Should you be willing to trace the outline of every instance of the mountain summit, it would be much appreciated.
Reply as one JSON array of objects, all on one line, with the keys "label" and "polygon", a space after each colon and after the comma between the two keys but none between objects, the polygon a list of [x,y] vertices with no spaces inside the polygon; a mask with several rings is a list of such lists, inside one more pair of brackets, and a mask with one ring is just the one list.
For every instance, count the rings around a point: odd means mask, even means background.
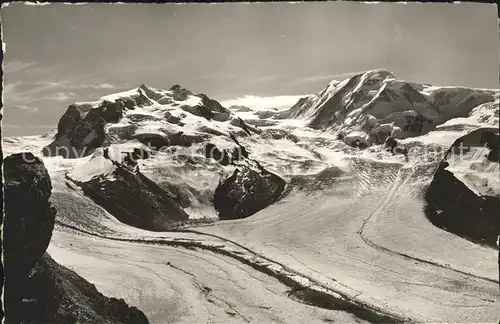
[{"label": "mountain summit", "polygon": [[428,133],[438,125],[450,119],[460,117],[467,117],[474,107],[484,103],[493,102],[495,92],[491,90],[441,87],[437,87],[406,82],[386,70],[373,70],[357,74],[341,82],[334,81],[317,94],[302,98],[297,104],[280,114],[279,118],[290,118],[307,120],[307,125],[312,128],[327,130],[339,134],[346,139],[360,140],[367,145],[383,143],[387,137],[404,138],[413,137]]}]

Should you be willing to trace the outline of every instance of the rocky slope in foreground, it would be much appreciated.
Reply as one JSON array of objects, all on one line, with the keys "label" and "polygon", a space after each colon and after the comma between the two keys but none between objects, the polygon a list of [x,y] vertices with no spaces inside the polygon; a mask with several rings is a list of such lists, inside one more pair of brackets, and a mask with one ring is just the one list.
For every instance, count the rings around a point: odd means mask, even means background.
[{"label": "rocky slope in foreground", "polygon": [[499,157],[500,139],[497,128],[481,128],[472,131],[456,140],[447,152],[425,194],[426,205],[425,210],[427,218],[435,225],[446,230],[490,246],[495,247],[497,237],[500,233],[500,198]]},{"label": "rocky slope in foreground", "polygon": [[5,278],[4,304],[6,323],[150,323],[145,315],[134,307],[130,307],[122,300],[106,297],[99,293],[95,287],[72,271],[58,264],[45,252],[50,242],[54,226],[56,210],[49,203],[52,187],[51,180],[42,161],[29,153],[21,153],[6,157],[4,161],[5,181],[4,256]]}]

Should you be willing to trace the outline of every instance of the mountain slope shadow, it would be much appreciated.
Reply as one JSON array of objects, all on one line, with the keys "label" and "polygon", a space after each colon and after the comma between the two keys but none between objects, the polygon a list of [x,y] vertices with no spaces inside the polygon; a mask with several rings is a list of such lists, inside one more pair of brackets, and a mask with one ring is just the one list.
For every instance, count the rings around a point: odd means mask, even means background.
[{"label": "mountain slope shadow", "polygon": [[122,165],[113,161],[115,167],[111,174],[102,174],[92,178],[87,181],[79,181],[66,175],[67,179],[73,182],[82,188],[84,194],[106,210],[120,221],[128,225],[147,230],[156,231],[163,231],[171,229],[173,224],[177,222],[188,220],[189,217],[173,198],[163,189],[157,184],[145,176],[139,171],[133,171]]},{"label": "mountain slope shadow", "polygon": [[[477,189],[475,183],[481,182],[477,175],[490,173],[491,179],[498,176],[498,147],[499,139],[498,132],[490,129],[478,129],[460,138],[450,147],[445,158],[440,164],[424,196],[425,201],[424,212],[429,221],[438,227],[450,232],[468,239],[474,242],[496,248],[496,242],[497,236],[500,232],[500,194],[491,189],[485,192]],[[457,155],[461,144],[465,146],[465,154]],[[474,175],[472,179],[467,178],[467,173]],[[461,175],[465,170],[466,176]],[[464,170],[464,165],[469,168]]]}]

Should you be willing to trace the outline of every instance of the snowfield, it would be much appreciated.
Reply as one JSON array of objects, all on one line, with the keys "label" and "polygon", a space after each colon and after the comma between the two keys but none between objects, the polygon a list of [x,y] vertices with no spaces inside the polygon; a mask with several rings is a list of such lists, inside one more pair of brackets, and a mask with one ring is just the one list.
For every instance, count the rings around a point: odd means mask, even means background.
[{"label": "snowfield", "polygon": [[[424,193],[446,152],[457,139],[476,130],[494,131],[498,124],[498,90],[430,86],[405,82],[387,71],[375,70],[361,73],[343,81],[333,81],[317,94],[260,98],[249,96],[221,102],[230,111],[209,119],[195,114],[205,99],[191,93],[157,89],[145,86],[77,105],[95,109],[103,101],[145,96],[152,104],[126,111],[120,122],[106,125],[106,134],[117,134],[87,156],[71,159],[55,156],[42,157],[52,179],[54,205],[58,210],[57,223],[48,252],[59,263],[72,269],[107,295],[120,298],[144,311],[152,323],[296,323],[427,322],[496,323],[500,317],[497,251],[434,226],[424,214]],[[111,175],[116,167],[102,155],[105,145],[114,161],[121,162],[125,153],[139,147],[152,155],[137,162],[141,172],[156,183],[186,189],[187,203],[182,207],[192,220],[207,220],[199,223],[190,223],[167,232],[153,232],[126,225],[85,195],[69,178],[82,182],[104,175]],[[261,166],[286,180],[287,186],[280,200],[247,218],[220,221],[210,199],[221,180],[231,175],[237,166],[226,165],[204,158],[203,149],[206,142],[229,151],[236,145],[228,134],[237,134],[237,140]],[[500,196],[499,164],[483,158],[492,150],[484,146],[468,150],[464,159],[450,165],[448,170],[478,195]],[[4,139],[4,155],[29,150],[39,157],[43,148],[52,142],[56,131],[46,135]],[[188,135],[198,139],[189,145],[170,143],[170,151],[159,152],[145,146],[139,135],[170,137],[177,134]],[[407,156],[387,152],[382,143],[390,135],[409,150]],[[134,136],[124,137],[121,131],[132,128]],[[364,149],[353,147],[356,140],[367,145]],[[243,120],[250,134],[244,132],[239,120]],[[417,120],[415,128],[404,123]]]}]

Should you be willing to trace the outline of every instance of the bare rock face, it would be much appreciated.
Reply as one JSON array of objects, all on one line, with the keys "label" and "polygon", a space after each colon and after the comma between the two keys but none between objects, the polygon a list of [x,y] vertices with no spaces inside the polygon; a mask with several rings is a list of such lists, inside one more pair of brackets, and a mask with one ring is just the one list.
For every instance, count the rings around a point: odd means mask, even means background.
[{"label": "bare rock face", "polygon": [[65,158],[73,158],[86,156],[92,153],[94,149],[101,146],[105,139],[105,125],[110,122],[115,123],[119,121],[123,115],[124,106],[120,100],[113,103],[105,101],[97,108],[92,108],[86,112],[83,108],[76,105],[70,105],[67,111],[61,118],[58,125],[58,131],[53,142],[43,149],[44,156],[62,156]]},{"label": "bare rock face", "polygon": [[231,176],[225,180],[216,188],[214,196],[214,207],[218,212],[221,220],[228,219],[232,219],[245,218],[263,209],[276,201],[281,196],[286,184],[285,180],[261,167],[257,171],[249,167],[243,167],[235,170]]},{"label": "bare rock face", "polygon": [[[73,271],[56,263],[46,252],[31,271],[28,281],[32,292],[28,297],[32,302],[27,305],[27,312],[38,314],[36,319],[28,323],[106,323],[145,324],[149,323],[147,317],[135,307],[128,306],[123,299],[109,298],[101,294],[94,285],[86,281]],[[38,301],[46,301],[42,310]]]},{"label": "bare rock face", "polygon": [[390,152],[394,155],[398,154],[402,154],[406,156],[408,155],[408,149],[403,146],[393,137],[389,137],[385,140],[384,145],[385,149]]},{"label": "bare rock face", "polygon": [[[196,94],[197,97],[201,98],[201,103],[195,106],[184,105],[180,108],[196,116],[202,117],[208,120],[213,120],[221,122],[226,121],[230,118],[231,112],[220,104],[219,102],[210,98],[204,94]],[[174,94],[175,97],[175,91]]]},{"label": "bare rock face", "polygon": [[80,182],[72,180],[82,188],[84,193],[102,207],[112,214],[123,223],[146,230],[158,231],[162,231],[170,229],[173,223],[187,220],[189,216],[184,212],[173,198],[160,186],[139,172],[130,170],[123,166],[118,165],[111,175],[102,175],[85,182]]},{"label": "bare rock face", "polygon": [[155,150],[160,150],[170,146],[178,146],[189,147],[195,143],[200,143],[206,140],[210,136],[207,134],[185,134],[184,132],[180,131],[181,132],[171,133],[166,132],[162,134],[151,133],[137,134],[133,136],[133,139],[137,139],[140,143],[150,147]]},{"label": "bare rock face", "polygon": [[295,143],[299,143],[299,139],[297,136],[286,130],[277,128],[269,128],[271,129],[266,129],[261,133],[261,137],[265,139],[277,140],[282,139],[286,139],[291,141]]},{"label": "bare rock face", "polygon": [[246,124],[245,121],[238,117],[239,118],[234,118],[230,120],[231,125],[242,128],[248,135],[252,135],[253,133],[260,134],[261,132],[261,130],[257,128]]},{"label": "bare rock face", "polygon": [[497,237],[500,233],[500,195],[498,190],[488,185],[481,187],[474,185],[482,182],[480,174],[490,173],[490,179],[498,178],[499,159],[498,161],[499,139],[498,132],[490,129],[478,129],[458,139],[448,150],[446,158],[441,162],[425,195],[426,204],[425,209],[426,217],[435,225],[448,231],[467,238],[473,241],[495,247]]},{"label": "bare rock face", "polygon": [[184,88],[179,85],[174,85],[169,89],[173,94],[173,99],[177,101],[183,101],[187,99],[189,95],[193,95],[194,94],[190,91]]},{"label": "bare rock face", "polygon": [[212,119],[220,122],[228,120],[230,118],[231,112],[226,108],[222,106],[219,102],[208,97],[207,95],[203,94],[199,94],[196,96],[198,96],[202,99],[202,103],[204,107],[205,107],[210,111],[212,112]]},{"label": "bare rock face", "polygon": [[106,139],[105,125],[111,123],[117,123],[123,118],[125,110],[133,110],[137,107],[141,107],[153,104],[141,91],[135,96],[127,98],[120,98],[112,102],[104,100],[95,108],[87,104],[80,105],[74,104],[70,105],[65,113],[61,118],[58,124],[58,130],[53,142],[42,149],[44,156],[62,156],[65,158],[75,158],[87,156],[93,153],[95,149],[102,146]]},{"label": "bare rock face", "polygon": [[224,148],[221,152],[221,150],[217,148],[217,146],[211,143],[207,143],[204,148],[204,154],[206,158],[211,158],[215,160],[220,163],[220,164],[225,166],[229,165],[231,161],[231,157],[229,153]]},{"label": "bare rock face", "polygon": [[5,182],[5,212],[4,231],[5,263],[13,267],[31,268],[36,261],[40,258],[47,248],[50,242],[54,225],[56,210],[51,207],[49,200],[52,188],[50,177],[42,161],[31,153],[24,153],[10,155],[4,159]]},{"label": "bare rock face", "polygon": [[3,243],[4,253],[4,306],[6,323],[124,323],[137,324],[148,323],[146,316],[134,307],[128,307],[124,301],[105,297],[97,291],[95,287],[72,271],[58,264],[45,252],[50,242],[55,221],[56,210],[49,203],[52,187],[49,175],[42,161],[31,153],[26,152],[9,156],[4,159],[5,183],[5,209]]},{"label": "bare rock face", "polygon": [[261,166],[259,162],[249,157],[249,153],[245,147],[241,145],[234,135],[230,134],[231,139],[235,142],[236,146],[230,151],[226,149],[220,150],[212,143],[208,143],[205,147],[205,156],[217,161],[222,165],[227,165],[231,164],[237,167],[231,176],[219,183],[214,193],[213,204],[218,213],[221,220],[228,219],[235,219],[248,217],[272,204],[278,200],[284,191],[286,185],[286,181],[277,175],[270,172]]}]

